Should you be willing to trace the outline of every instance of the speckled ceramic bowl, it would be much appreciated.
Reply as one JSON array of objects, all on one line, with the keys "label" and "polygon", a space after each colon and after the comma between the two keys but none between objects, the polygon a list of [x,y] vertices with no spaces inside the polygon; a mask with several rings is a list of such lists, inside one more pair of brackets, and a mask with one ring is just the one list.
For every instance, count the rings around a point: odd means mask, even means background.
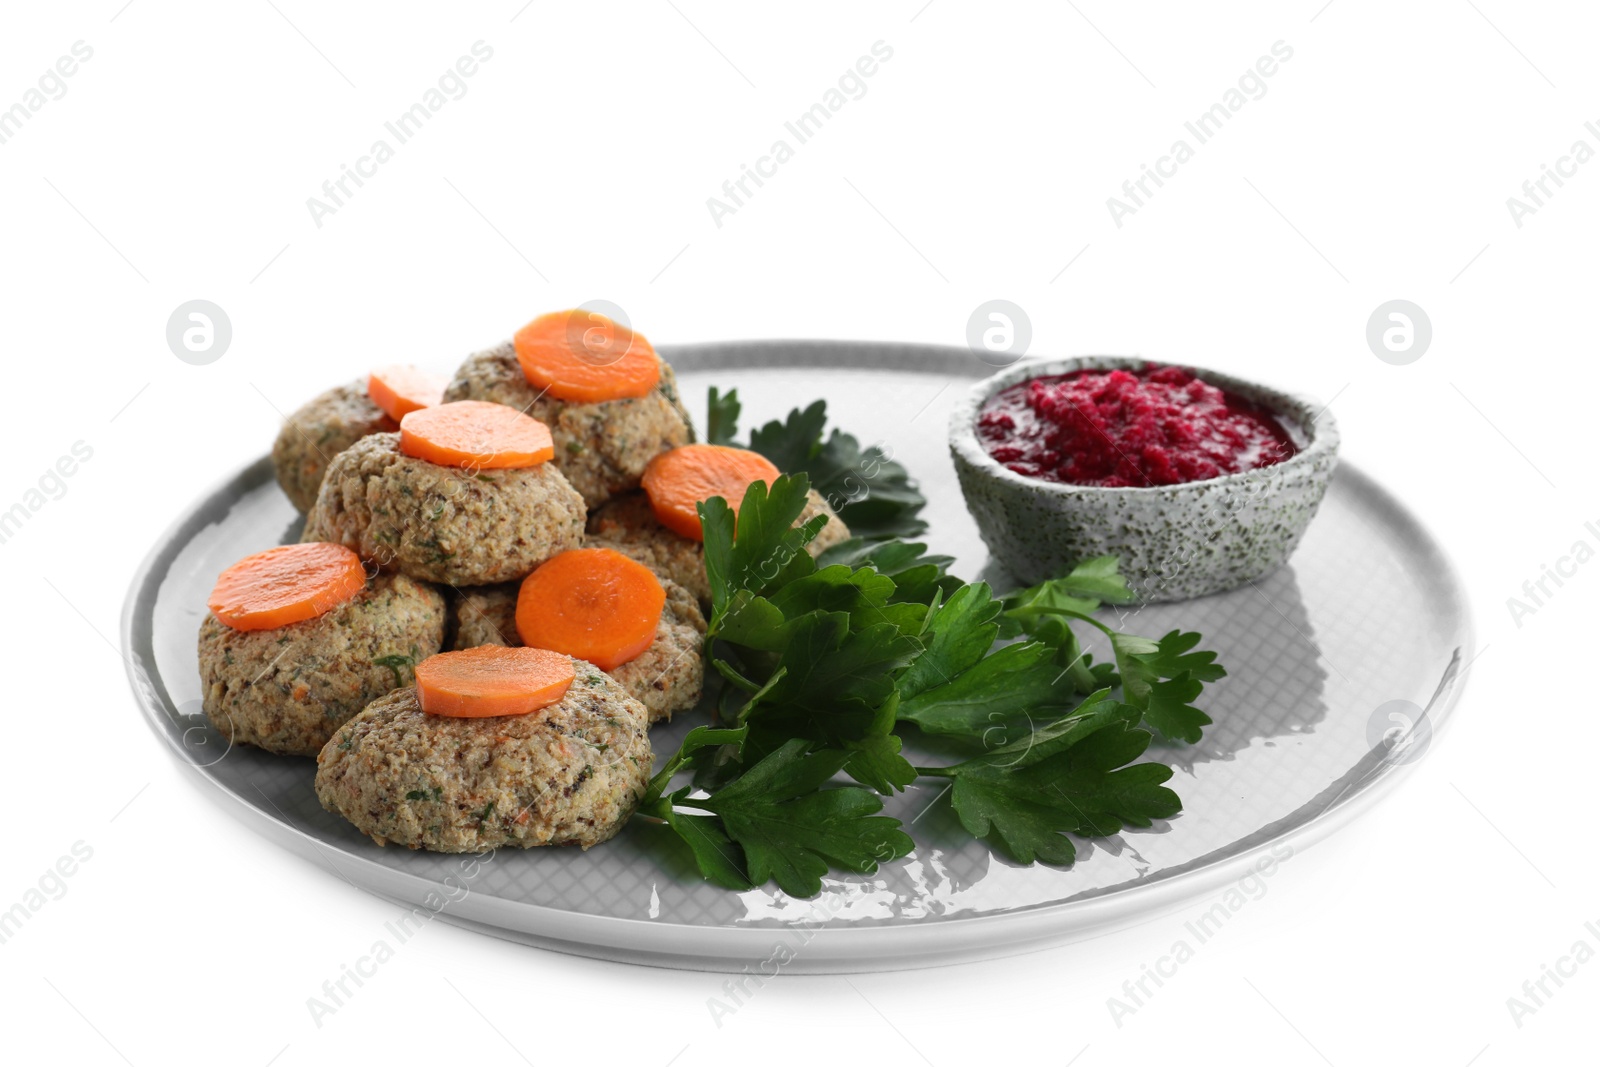
[{"label": "speckled ceramic bowl", "polygon": [[1282,565],[1294,550],[1323,498],[1337,460],[1338,432],[1332,416],[1308,400],[1201,368],[1184,368],[1209,383],[1273,410],[1301,450],[1281,464],[1198,482],[1151,488],[1077,486],[1031,479],[1011,471],[988,455],[975,433],[976,419],[987,400],[999,391],[1028,379],[1086,370],[1137,369],[1153,362],[1146,359],[1096,356],[1021,363],[977,384],[952,413],[949,433],[952,456],[966,502],[993,557],[1018,580],[1030,584],[1058,575],[1076,562],[1099,555],[1116,554],[1132,589],[1145,601],[1181,600],[1223,591],[1248,583]]}]

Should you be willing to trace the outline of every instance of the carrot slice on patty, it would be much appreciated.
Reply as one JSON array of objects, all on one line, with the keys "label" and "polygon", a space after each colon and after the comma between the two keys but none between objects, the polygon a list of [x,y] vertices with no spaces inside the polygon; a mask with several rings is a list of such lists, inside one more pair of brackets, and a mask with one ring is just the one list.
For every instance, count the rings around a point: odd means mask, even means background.
[{"label": "carrot slice on patty", "polygon": [[554,457],[553,439],[546,425],[512,407],[483,401],[458,401],[412,411],[400,420],[400,451],[406,455],[440,465],[472,470],[526,468],[539,465]]},{"label": "carrot slice on patty", "polygon": [[371,372],[368,382],[368,394],[373,403],[393,419],[400,420],[410,412],[442,403],[443,395],[449,383],[444,377],[412,366],[396,365],[380,368]]},{"label": "carrot slice on patty", "polygon": [[498,646],[481,646],[462,651],[444,652],[429,657],[414,668],[419,706],[424,712],[443,716],[469,718],[524,715],[561,702],[576,677],[571,657],[539,648],[509,648]]},{"label": "carrot slice on patty", "polygon": [[360,557],[351,549],[338,544],[317,542],[282,546],[248,556],[226,569],[218,578],[207,604],[223,624],[240,631],[274,629],[319,616],[359,594],[365,588],[366,576]]},{"label": "carrot slice on patty", "polygon": [[660,380],[660,360],[647,338],[597,312],[577,309],[543,314],[514,334],[514,346],[519,363],[529,384],[555,398],[576,403],[594,403],[647,396]]},{"label": "carrot slice on patty", "polygon": [[523,581],[517,601],[516,627],[525,645],[561,652],[609,671],[643,653],[654,642],[666,597],[661,581],[647,567],[609,548],[589,548],[564,551],[539,567]]},{"label": "carrot slice on patty", "polygon": [[720,445],[690,444],[659,454],[648,465],[642,477],[642,484],[657,518],[663,525],[686,538],[704,540],[697,508],[699,503],[714,496],[722,496],[736,511],[742,502],[746,491],[756,480],[771,484],[781,473],[765,456],[752,451]]}]

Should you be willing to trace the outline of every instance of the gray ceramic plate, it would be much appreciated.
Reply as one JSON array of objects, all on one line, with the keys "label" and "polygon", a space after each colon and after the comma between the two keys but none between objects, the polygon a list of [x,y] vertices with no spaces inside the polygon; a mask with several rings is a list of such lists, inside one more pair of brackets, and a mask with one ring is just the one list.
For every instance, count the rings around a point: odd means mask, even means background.
[{"label": "gray ceramic plate", "polygon": [[[1201,631],[1231,672],[1204,700],[1216,723],[1196,748],[1154,752],[1175,765],[1185,812],[1153,829],[1080,845],[1080,861],[1071,870],[1017,866],[963,836],[936,789],[914,788],[887,803],[887,811],[913,822],[918,851],[870,876],[838,875],[815,901],[793,900],[772,886],[736,894],[709,885],[650,841],[653,827],[634,823],[612,842],[592,850],[505,850],[484,860],[377,847],[319,805],[312,791],[313,761],[229,747],[200,714],[195,638],[209,587],[223,566],[297,533],[296,516],[262,459],[203,497],[174,525],[137,573],[126,605],[122,633],[136,699],[155,733],[210,794],[254,831],[358,886],[431,916],[517,941],[593,957],[704,969],[839,972],[930,965],[1020,952],[1137,923],[1233,884],[1274,852],[1280,857],[1344,825],[1401,777],[1449,719],[1473,645],[1462,593],[1438,547],[1398,503],[1363,474],[1343,466],[1291,565],[1245,588],[1200,600],[1147,607],[1125,627],[1157,636],[1176,626]],[[748,426],[823,396],[834,424],[887,447],[923,481],[932,549],[957,557],[956,574],[998,582],[960,497],[945,440],[947,411],[970,383],[991,371],[966,350],[862,343],[754,342],[665,349],[699,418],[707,385],[739,388]],[[655,734],[658,752],[668,752],[698,717],[688,716]],[[1408,721],[1416,724],[1403,748],[1384,732]]]}]

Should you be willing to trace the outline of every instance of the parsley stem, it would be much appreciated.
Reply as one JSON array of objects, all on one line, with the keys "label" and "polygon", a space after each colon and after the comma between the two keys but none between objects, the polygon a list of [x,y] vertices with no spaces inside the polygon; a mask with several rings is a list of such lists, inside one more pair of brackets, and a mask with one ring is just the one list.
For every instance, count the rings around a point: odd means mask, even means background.
[{"label": "parsley stem", "polygon": [[672,809],[672,803],[665,797],[658,797],[640,805],[634,815],[665,822]]},{"label": "parsley stem", "polygon": [[745,692],[753,694],[758,692],[762,687],[745,677],[735,668],[724,659],[713,656],[710,663],[716,671],[731,684]]},{"label": "parsley stem", "polygon": [[1116,632],[1098,620],[1087,614],[1069,609],[1044,606],[1031,606],[1025,609],[1015,609],[1008,614],[1016,615],[1024,613],[1054,615],[1076,619],[1086,622],[1100,630],[1108,636],[1114,636]]},{"label": "parsley stem", "polygon": [[951,767],[912,767],[919,777],[933,777],[952,778],[956,776],[955,768]]}]

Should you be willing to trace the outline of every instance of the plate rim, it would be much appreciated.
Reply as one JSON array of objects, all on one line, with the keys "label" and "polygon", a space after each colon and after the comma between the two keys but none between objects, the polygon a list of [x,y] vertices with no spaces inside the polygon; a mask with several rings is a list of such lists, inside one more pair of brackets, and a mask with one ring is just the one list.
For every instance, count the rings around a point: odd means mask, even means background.
[{"label": "plate rim", "polygon": [[[1243,851],[1165,876],[1089,896],[976,915],[877,925],[708,926],[576,912],[469,891],[435,913],[442,919],[508,939],[589,957],[661,966],[739,972],[803,930],[803,950],[782,968],[789,973],[831,973],[939,965],[1015,954],[1100,935],[1157,918],[1242,877],[1276,846],[1308,848],[1359,818],[1411,776],[1420,762],[1388,763],[1369,755],[1351,772],[1375,763],[1318,812],[1291,829],[1276,831]],[[280,819],[186,757],[168,734],[170,696],[144,672],[138,651],[142,604],[152,606],[185,529],[198,522],[210,501],[242,484],[252,487],[272,477],[270,456],[263,455],[208,486],[169,524],[132,573],[119,624],[126,676],[144,719],[176,763],[209,786],[202,791],[259,834],[356,885],[340,864],[360,874],[360,889],[401,906],[421,907],[442,883],[390,867],[317,837]],[[948,346],[862,341],[761,340],[661,346],[662,354],[694,371],[767,365],[803,369],[820,366],[954,373],[973,378],[971,352]],[[1450,729],[1466,684],[1462,653],[1475,648],[1475,623],[1460,572],[1443,546],[1408,508],[1371,475],[1343,459],[1334,474],[1347,490],[1377,502],[1409,535],[1411,550],[1430,558],[1452,602],[1438,617],[1451,618],[1457,647],[1425,710],[1436,741]],[[797,359],[796,348],[805,350],[815,362]]]}]

